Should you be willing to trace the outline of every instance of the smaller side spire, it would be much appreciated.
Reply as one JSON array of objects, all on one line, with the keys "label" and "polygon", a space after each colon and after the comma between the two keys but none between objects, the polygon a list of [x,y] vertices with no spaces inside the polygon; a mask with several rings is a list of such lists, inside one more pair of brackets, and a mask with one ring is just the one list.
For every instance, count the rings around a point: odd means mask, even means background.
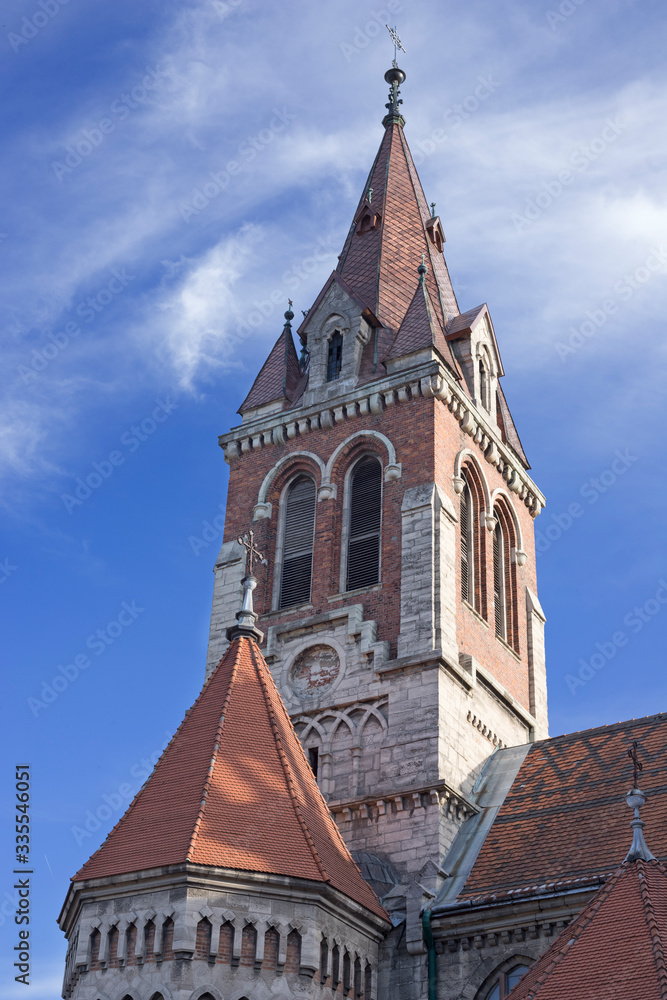
[{"label": "smaller side spire", "polygon": [[646,843],[643,832],[645,824],[640,817],[640,810],[646,801],[646,797],[641,790],[634,788],[626,795],[626,803],[634,812],[634,817],[630,825],[633,830],[633,837],[630,850],[624,862],[632,862],[637,860],[650,861],[656,860]]},{"label": "smaller side spire", "polygon": [[236,540],[246,549],[246,573],[242,581],[243,595],[241,610],[236,613],[237,624],[227,629],[226,636],[229,642],[239,637],[244,636],[253,639],[260,644],[263,640],[264,635],[256,626],[258,615],[254,611],[252,593],[256,589],[258,581],[253,574],[253,567],[256,560],[266,565],[266,559],[263,553],[254,544],[254,532],[251,530]]}]

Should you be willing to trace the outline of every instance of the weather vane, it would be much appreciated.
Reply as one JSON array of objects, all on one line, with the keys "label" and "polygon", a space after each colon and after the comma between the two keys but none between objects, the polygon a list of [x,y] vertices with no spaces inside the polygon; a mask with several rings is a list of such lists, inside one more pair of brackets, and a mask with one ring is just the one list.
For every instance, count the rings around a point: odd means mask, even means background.
[{"label": "weather vane", "polygon": [[246,576],[253,577],[253,568],[255,561],[259,561],[262,565],[266,562],[264,554],[256,546],[254,540],[254,532],[251,530],[243,535],[238,537],[237,541],[246,549]]},{"label": "weather vane", "polygon": [[392,39],[394,46],[394,57],[392,65],[397,69],[397,63],[396,59],[397,55],[397,50],[400,49],[404,53],[406,52],[395,27],[393,28],[386,24],[386,27]]},{"label": "weather vane", "polygon": [[640,762],[638,754],[638,743],[636,739],[632,743],[632,747],[627,751],[628,755],[633,761],[633,788],[638,788],[639,772],[643,770],[643,764]]}]

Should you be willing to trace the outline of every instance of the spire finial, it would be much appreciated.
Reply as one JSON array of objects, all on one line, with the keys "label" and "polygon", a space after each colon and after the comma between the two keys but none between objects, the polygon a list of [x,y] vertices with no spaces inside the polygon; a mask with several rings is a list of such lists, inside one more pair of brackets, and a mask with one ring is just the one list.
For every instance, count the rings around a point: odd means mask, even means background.
[{"label": "spire finial", "polygon": [[294,314],[292,310],[293,303],[291,299],[288,299],[288,310],[284,313],[284,317],[286,321],[285,326],[290,326],[291,321],[294,317]]},{"label": "spire finial", "polygon": [[390,86],[389,99],[385,106],[388,110],[388,114],[383,118],[383,126],[387,126],[395,123],[405,126],[405,121],[399,110],[402,100],[399,96],[399,88],[406,78],[405,72],[399,68],[396,60],[397,48],[405,53],[405,50],[395,28],[391,28],[386,25],[394,44],[394,58],[392,62],[392,68],[385,73],[384,78]]},{"label": "spire finial", "polygon": [[431,218],[435,218],[435,212],[436,204],[437,203],[434,202],[430,203],[431,213]]},{"label": "spire finial", "polygon": [[628,756],[633,760],[633,779],[634,785],[626,797],[627,806],[634,811],[634,817],[630,825],[633,830],[633,837],[631,847],[625,859],[626,863],[640,859],[646,861],[656,860],[647,845],[643,834],[644,822],[640,817],[640,810],[646,801],[646,795],[637,787],[639,772],[644,768],[638,757],[638,742],[634,740],[631,747],[628,751]]},{"label": "spire finial", "polygon": [[264,555],[256,546],[254,540],[254,532],[251,530],[236,539],[246,550],[246,572],[242,580],[243,596],[241,610],[236,613],[237,624],[227,629],[226,636],[229,641],[241,636],[252,637],[259,643],[263,642],[264,635],[255,625],[258,615],[254,611],[252,594],[258,582],[253,573],[254,562],[258,561],[262,564],[266,565],[266,559]]},{"label": "spire finial", "polygon": [[427,266],[425,264],[425,256],[423,252],[422,254],[421,264],[418,267],[419,280],[420,284],[424,284],[426,275],[428,270]]}]

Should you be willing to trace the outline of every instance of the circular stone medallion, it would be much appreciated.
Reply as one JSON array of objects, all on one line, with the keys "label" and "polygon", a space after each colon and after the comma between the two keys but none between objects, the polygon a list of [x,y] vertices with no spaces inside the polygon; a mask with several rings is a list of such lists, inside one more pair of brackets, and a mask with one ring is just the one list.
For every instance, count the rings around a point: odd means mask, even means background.
[{"label": "circular stone medallion", "polygon": [[340,668],[340,661],[336,650],[329,646],[322,644],[309,647],[301,652],[294,661],[289,673],[289,680],[294,693],[301,698],[317,697],[331,686],[339,674]]}]

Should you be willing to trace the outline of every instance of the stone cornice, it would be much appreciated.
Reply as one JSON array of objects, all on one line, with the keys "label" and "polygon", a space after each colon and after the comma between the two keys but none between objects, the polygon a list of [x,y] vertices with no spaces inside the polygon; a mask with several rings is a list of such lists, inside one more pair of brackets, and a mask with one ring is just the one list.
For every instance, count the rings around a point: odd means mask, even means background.
[{"label": "stone cornice", "polygon": [[374,809],[382,815],[394,809],[397,814],[408,814],[415,809],[424,809],[431,805],[440,807],[444,805],[448,812],[461,821],[477,814],[478,810],[465,796],[450,787],[443,781],[438,781],[428,785],[411,787],[384,793],[380,793],[344,800],[331,800],[326,803],[334,818],[340,817],[343,821],[360,818],[370,819]]},{"label": "stone cornice", "polygon": [[364,933],[381,938],[386,928],[385,921],[330,885],[299,878],[204,866],[186,863],[166,867],[125,874],[72,882],[58,921],[62,930],[68,935],[79,918],[82,906],[89,900],[100,902],[122,898],[130,899],[135,894],[169,892],[177,888],[214,890],[253,896],[313,903],[335,915],[342,916]]},{"label": "stone cornice", "polygon": [[432,926],[435,939],[448,943],[448,950],[453,951],[502,943],[519,942],[533,938],[554,936],[585,907],[604,880],[600,876],[592,879],[575,879],[540,887],[533,887],[523,893],[509,894],[503,900],[492,896],[432,906]]},{"label": "stone cornice", "polygon": [[517,494],[535,518],[545,504],[545,498],[511,448],[501,440],[499,432],[481,412],[439,360],[434,357],[412,369],[401,371],[363,386],[326,403],[270,414],[234,428],[218,438],[228,463],[246,453],[285,443],[289,440],[306,437],[310,433],[373,414],[380,414],[386,409],[420,398],[436,398],[451,411],[463,430],[478,447],[486,461],[498,469],[510,490]]}]

